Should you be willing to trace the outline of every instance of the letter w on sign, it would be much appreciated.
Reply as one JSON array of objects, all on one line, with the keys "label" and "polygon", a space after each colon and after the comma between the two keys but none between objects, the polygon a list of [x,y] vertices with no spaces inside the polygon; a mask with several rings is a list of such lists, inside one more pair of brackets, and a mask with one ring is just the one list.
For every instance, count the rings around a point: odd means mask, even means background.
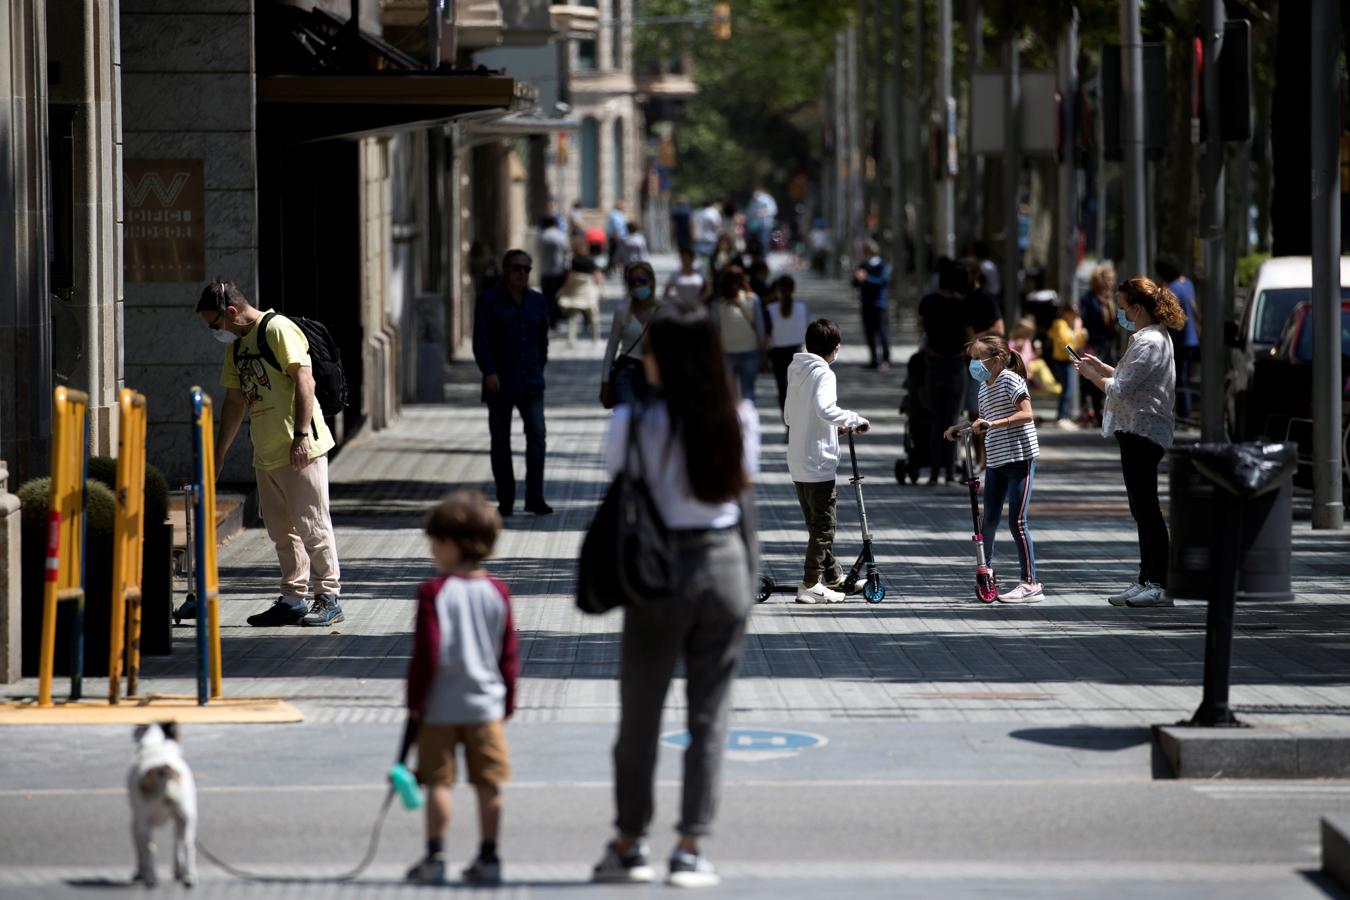
[{"label": "letter w on sign", "polygon": [[167,187],[159,172],[147,172],[139,180],[127,179],[125,189],[127,204],[132,207],[142,207],[150,192],[154,194],[162,207],[174,207],[191,174],[187,172],[176,172]]}]

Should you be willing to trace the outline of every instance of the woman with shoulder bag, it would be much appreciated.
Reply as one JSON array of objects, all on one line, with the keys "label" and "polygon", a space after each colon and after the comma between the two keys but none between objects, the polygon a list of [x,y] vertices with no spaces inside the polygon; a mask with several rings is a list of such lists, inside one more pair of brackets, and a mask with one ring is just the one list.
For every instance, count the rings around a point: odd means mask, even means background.
[{"label": "woman with shoulder bag", "polygon": [[746,289],[745,274],[735,270],[728,270],[719,275],[717,283],[717,296],[711,305],[713,324],[720,334],[727,364],[735,379],[742,398],[753,403],[755,398],[755,383],[761,367],[763,347],[766,336],[762,307],[758,297]]},{"label": "woman with shoulder bag", "polygon": [[1173,291],[1145,277],[1136,277],[1118,286],[1117,322],[1132,336],[1117,365],[1113,367],[1092,354],[1085,354],[1073,367],[1105,394],[1102,435],[1114,436],[1120,447],[1122,468],[1131,513],[1136,522],[1140,552],[1138,579],[1116,595],[1107,598],[1112,605],[1135,607],[1173,606],[1173,600],[1166,592],[1169,550],[1169,536],[1158,498],[1158,469],[1166,449],[1172,445],[1174,424],[1175,369],[1174,351],[1169,329],[1178,329],[1187,321]]},{"label": "woman with shoulder bag", "polygon": [[642,364],[642,340],[652,316],[660,305],[655,295],[656,280],[652,266],[647,261],[632,262],[624,268],[624,277],[629,303],[623,304],[615,311],[601,365],[600,403],[608,410],[618,404],[632,404],[646,398],[647,386]]},{"label": "woman with shoulder bag", "polygon": [[[607,468],[613,476],[626,466],[631,432],[654,506],[669,533],[679,572],[671,595],[624,608],[620,673],[621,718],[614,753],[617,834],[592,872],[598,882],[652,881],[655,876],[643,841],[654,813],[654,779],[665,699],[678,661],[683,660],[686,679],[688,745],[685,754],[678,843],[670,858],[668,883],[695,888],[719,883],[716,871],[700,851],[700,840],[710,833],[720,789],[721,764],[731,705],[731,687],[737,671],[753,596],[752,580],[756,566],[751,481],[758,474],[758,419],[750,403],[736,398],[713,323],[704,309],[665,307],[654,315],[644,341],[643,364],[654,394],[650,405],[616,407],[606,446]],[[638,427],[629,430],[631,416],[638,417]]]}]

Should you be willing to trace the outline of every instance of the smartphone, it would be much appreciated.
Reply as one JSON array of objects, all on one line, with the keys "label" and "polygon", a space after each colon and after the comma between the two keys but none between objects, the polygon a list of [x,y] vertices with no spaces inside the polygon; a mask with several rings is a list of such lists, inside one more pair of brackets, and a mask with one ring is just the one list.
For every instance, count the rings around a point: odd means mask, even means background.
[{"label": "smartphone", "polygon": [[1081,362],[1082,359],[1072,346],[1068,345],[1064,345],[1066,350],[1074,361]]}]

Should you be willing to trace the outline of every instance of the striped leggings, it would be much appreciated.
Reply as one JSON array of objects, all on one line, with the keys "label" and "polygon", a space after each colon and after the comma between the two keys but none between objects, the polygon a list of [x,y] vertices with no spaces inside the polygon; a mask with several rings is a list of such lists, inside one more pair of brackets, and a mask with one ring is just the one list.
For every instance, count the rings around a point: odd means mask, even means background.
[{"label": "striped leggings", "polygon": [[1033,488],[1035,463],[1034,459],[1010,463],[986,470],[982,529],[987,563],[993,569],[995,539],[1005,500],[1009,507],[1009,525],[1016,545],[1023,581],[1030,583],[1036,582],[1033,542],[1027,524],[1027,512]]}]

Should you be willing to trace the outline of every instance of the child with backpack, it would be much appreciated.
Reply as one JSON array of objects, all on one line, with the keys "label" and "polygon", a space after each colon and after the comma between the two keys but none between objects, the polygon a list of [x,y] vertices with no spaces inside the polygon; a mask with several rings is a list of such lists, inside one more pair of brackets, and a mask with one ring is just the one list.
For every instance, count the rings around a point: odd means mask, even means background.
[{"label": "child with backpack", "polygon": [[407,705],[417,733],[417,781],[429,788],[426,815],[426,856],[407,872],[406,880],[426,885],[445,882],[444,842],[451,814],[451,789],[456,777],[456,747],[463,745],[468,779],[477,793],[481,834],[480,854],[461,873],[467,884],[496,885],[502,881],[497,839],[502,806],[500,786],[509,778],[509,762],[503,722],[513,714],[515,683],[520,665],[507,585],[486,573],[481,563],[490,555],[501,527],[501,518],[480,492],[458,491],[449,495],[428,513],[425,528],[439,575],[419,587],[413,651],[407,679]]},{"label": "child with backpack", "polygon": [[788,428],[788,465],[809,534],[802,580],[797,589],[796,602],[805,604],[840,603],[855,586],[845,584],[845,574],[831,552],[836,528],[836,476],[839,459],[838,434],[842,428],[865,433],[870,426],[865,417],[837,406],[836,378],[829,365],[838,357],[842,339],[837,325],[827,319],[817,319],[805,328],[804,351],[795,354],[788,368],[784,420]]},{"label": "child with backpack", "polygon": [[[1026,367],[1019,354],[1011,350],[1002,338],[990,335],[977,338],[967,345],[968,367],[971,378],[980,383],[978,398],[979,415],[970,427],[975,435],[984,436],[986,452],[985,487],[982,531],[988,565],[993,570],[995,538],[1006,499],[1009,507],[1009,521],[1021,567],[1021,581],[1013,588],[999,593],[999,601],[1007,603],[1034,603],[1043,597],[1043,588],[1036,578],[1033,544],[1027,523],[1027,515],[1034,479],[1035,463],[1039,450],[1033,412],[1026,381]],[[943,433],[946,440],[955,441],[960,426],[952,426]]]}]

